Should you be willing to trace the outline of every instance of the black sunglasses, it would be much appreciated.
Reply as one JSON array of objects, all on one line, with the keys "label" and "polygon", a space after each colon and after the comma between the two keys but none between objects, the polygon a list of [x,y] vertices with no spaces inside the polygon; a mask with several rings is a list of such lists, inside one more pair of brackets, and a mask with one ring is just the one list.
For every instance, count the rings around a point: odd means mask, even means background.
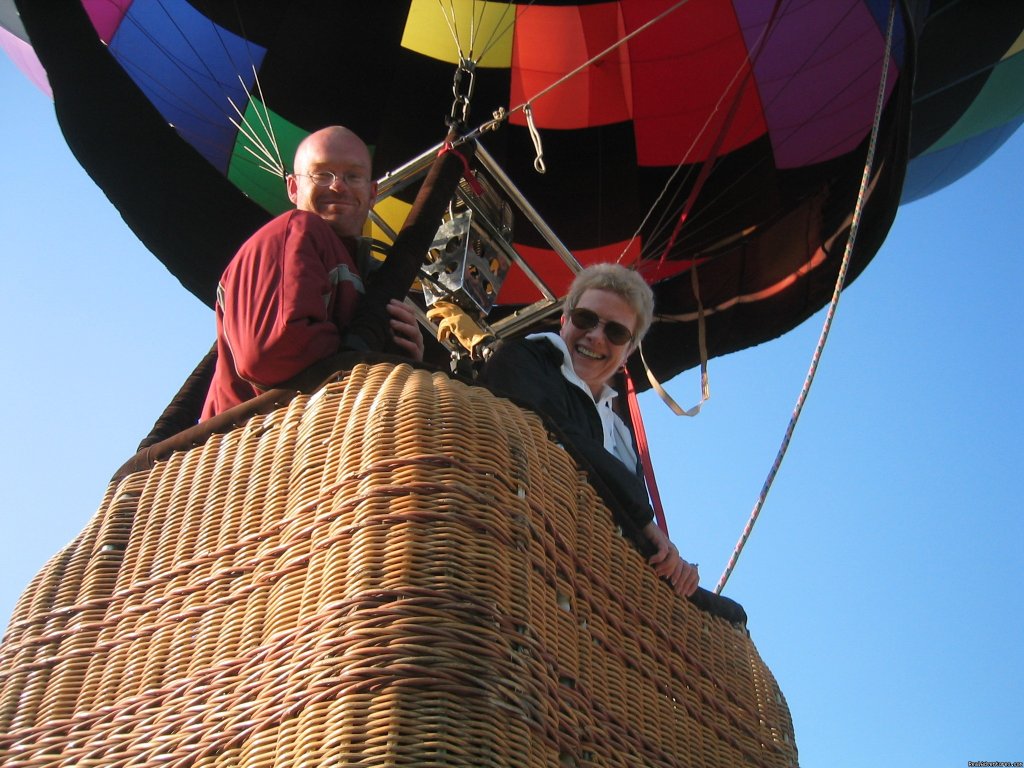
[{"label": "black sunglasses", "polygon": [[571,310],[568,316],[573,325],[581,331],[588,331],[599,325],[603,325],[603,332],[607,340],[614,345],[619,346],[627,344],[633,340],[633,333],[625,326],[617,322],[600,319],[598,314],[589,309],[577,307]]}]

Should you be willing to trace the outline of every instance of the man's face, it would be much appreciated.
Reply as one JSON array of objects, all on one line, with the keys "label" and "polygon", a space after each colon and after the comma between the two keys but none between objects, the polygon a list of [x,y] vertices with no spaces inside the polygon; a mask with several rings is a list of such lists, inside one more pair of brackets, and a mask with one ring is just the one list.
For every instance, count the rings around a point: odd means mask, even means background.
[{"label": "man's face", "polygon": [[587,289],[580,297],[575,307],[593,311],[603,322],[588,330],[581,330],[567,317],[563,315],[560,335],[567,345],[575,371],[596,396],[605,384],[624,363],[632,347],[630,343],[619,345],[612,344],[605,335],[604,328],[607,321],[616,322],[635,332],[637,321],[637,314],[626,300],[616,293],[598,289]]},{"label": "man's face", "polygon": [[[287,178],[288,195],[297,209],[315,213],[325,220],[340,237],[359,237],[376,196],[376,183],[372,181],[370,155],[364,144],[355,134],[340,128],[328,128],[313,134],[302,143],[295,160],[295,174]],[[328,186],[319,186],[305,174],[332,172],[337,178]]]}]

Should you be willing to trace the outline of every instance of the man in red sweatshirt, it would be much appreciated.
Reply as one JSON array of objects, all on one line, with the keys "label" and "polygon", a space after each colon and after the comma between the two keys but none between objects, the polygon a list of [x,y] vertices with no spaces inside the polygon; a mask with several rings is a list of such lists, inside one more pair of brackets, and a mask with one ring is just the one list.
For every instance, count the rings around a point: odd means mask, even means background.
[{"label": "man in red sweatshirt", "polygon": [[[218,289],[216,310],[217,332],[217,364],[201,418],[205,420],[286,381],[313,364],[345,347],[345,331],[352,319],[365,285],[356,264],[356,244],[376,196],[369,151],[360,138],[346,128],[334,125],[311,134],[297,148],[294,163],[295,172],[287,177],[287,191],[296,209],[280,215],[258,230],[239,250],[223,274]],[[386,306],[394,349],[416,360],[423,359],[423,339],[414,315],[402,302],[393,299]]]}]

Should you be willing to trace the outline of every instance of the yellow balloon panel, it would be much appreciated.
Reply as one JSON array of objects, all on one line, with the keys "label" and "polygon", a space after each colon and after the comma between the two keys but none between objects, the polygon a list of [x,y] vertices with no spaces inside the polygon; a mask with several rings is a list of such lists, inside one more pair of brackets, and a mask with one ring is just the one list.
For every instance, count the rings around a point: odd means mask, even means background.
[{"label": "yellow balloon panel", "polygon": [[460,51],[468,58],[475,58],[477,66],[496,68],[510,68],[512,59],[512,45],[517,9],[516,4],[471,0],[448,0],[442,4],[434,0],[412,0],[402,40],[402,47],[435,59],[456,64],[460,63]]},{"label": "yellow balloon panel", "polygon": [[[394,197],[388,197],[377,202],[373,210],[390,228],[396,232],[400,230],[411,209],[412,205]],[[390,244],[393,239],[384,229],[371,220],[369,224],[369,235],[373,238]]]},{"label": "yellow balloon panel", "polygon": [[1024,52],[1024,30],[1003,58],[1005,60],[1013,56]]}]

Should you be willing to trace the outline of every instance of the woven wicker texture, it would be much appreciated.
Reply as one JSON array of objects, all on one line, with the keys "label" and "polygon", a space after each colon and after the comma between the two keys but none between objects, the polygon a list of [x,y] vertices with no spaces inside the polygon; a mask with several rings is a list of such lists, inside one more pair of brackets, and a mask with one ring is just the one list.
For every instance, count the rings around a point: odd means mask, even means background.
[{"label": "woven wicker texture", "polygon": [[344,379],[266,415],[112,485],[91,523],[27,586],[0,646],[0,765],[15,766],[427,766],[793,766],[797,759],[785,700],[743,628],[712,616],[673,595],[612,525],[611,517],[569,455],[552,440],[537,417],[478,388],[405,365],[359,366]]}]

